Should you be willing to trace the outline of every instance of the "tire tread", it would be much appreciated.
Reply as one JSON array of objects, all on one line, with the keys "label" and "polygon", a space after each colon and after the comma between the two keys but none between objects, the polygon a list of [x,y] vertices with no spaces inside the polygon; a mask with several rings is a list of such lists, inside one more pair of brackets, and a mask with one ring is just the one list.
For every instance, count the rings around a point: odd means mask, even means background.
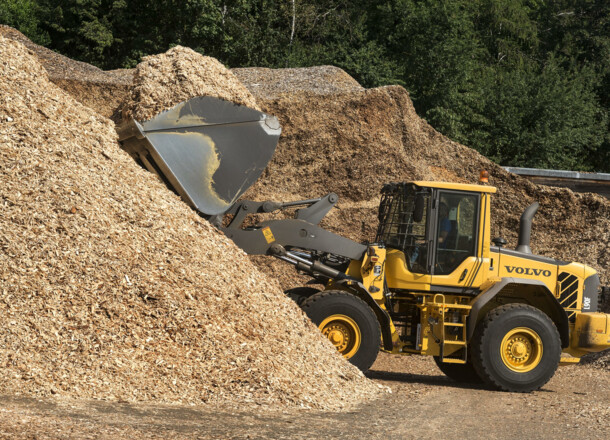
[{"label": "tire tread", "polygon": [[[560,341],[560,336],[554,323],[545,313],[534,307],[523,303],[512,303],[497,307],[489,312],[477,326],[472,342],[473,365],[477,373],[487,386],[504,391],[517,392],[525,393],[530,391],[513,389],[508,387],[495,378],[485,360],[480,357],[483,350],[484,338],[493,322],[509,311],[516,310],[526,310],[533,311],[540,317],[546,321],[554,331],[554,337],[556,341]],[[551,378],[554,374],[557,368],[547,371],[546,376],[538,388],[544,386]]]},{"label": "tire tread", "polygon": [[[334,297],[341,298],[346,298],[346,301],[354,301],[357,306],[364,313],[369,315],[369,319],[375,322],[374,329],[373,341],[380,341],[381,339],[381,333],[377,319],[373,311],[367,303],[357,296],[348,292],[340,290],[326,290],[317,293],[305,299],[300,307],[311,320],[311,317],[308,311],[321,301],[327,301]],[[376,342],[375,349],[367,353],[363,352],[364,360],[356,363],[354,362],[358,354],[354,355],[349,361],[365,373],[374,362],[378,354],[380,343]],[[363,343],[365,342],[363,336]]]}]

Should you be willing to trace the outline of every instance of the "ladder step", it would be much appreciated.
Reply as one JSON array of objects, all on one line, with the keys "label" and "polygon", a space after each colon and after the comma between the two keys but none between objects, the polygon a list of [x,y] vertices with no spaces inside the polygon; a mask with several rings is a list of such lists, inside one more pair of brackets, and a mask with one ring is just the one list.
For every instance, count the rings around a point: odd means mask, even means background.
[{"label": "ladder step", "polygon": [[446,326],[460,327],[464,327],[465,324],[464,323],[460,323],[444,322],[443,324]]},{"label": "ladder step", "polygon": [[449,304],[437,303],[431,302],[433,303],[429,303],[430,305],[441,308],[454,309],[464,309],[468,310],[472,309],[472,305],[460,304]]},{"label": "ladder step", "polygon": [[460,364],[466,364],[466,360],[461,359],[457,358],[443,358],[443,363]]},{"label": "ladder step", "polygon": [[466,342],[462,341],[449,341],[445,340],[444,343],[446,345],[456,345],[463,346],[467,345]]}]

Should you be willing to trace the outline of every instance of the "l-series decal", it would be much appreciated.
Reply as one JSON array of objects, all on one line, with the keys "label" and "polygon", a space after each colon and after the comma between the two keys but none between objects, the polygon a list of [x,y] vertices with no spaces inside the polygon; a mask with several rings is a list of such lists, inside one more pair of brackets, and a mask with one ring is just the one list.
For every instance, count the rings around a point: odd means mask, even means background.
[{"label": "l-series decal", "polygon": [[530,275],[539,276],[541,275],[545,277],[551,277],[551,270],[546,270],[540,269],[528,268],[509,266],[505,266],[505,267],[509,274],[514,272],[518,274]]}]

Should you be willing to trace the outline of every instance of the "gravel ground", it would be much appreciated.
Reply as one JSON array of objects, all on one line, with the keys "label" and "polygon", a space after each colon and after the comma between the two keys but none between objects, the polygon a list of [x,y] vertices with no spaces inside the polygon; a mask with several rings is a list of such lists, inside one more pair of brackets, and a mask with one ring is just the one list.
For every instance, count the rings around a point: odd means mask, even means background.
[{"label": "gravel ground", "polygon": [[46,399],[40,400],[0,396],[0,438],[49,439],[211,439],[382,439],[439,438],[448,439],[479,438],[496,439],[526,438],[531,439],[607,439],[610,435],[610,373],[585,366],[562,367],[542,390],[528,394],[496,392],[477,387],[459,385],[442,376],[430,358],[381,355],[370,374],[375,382],[391,388],[393,392],[375,401],[346,412],[303,410],[282,410],[277,408],[256,406],[245,407],[138,405],[93,401]]}]

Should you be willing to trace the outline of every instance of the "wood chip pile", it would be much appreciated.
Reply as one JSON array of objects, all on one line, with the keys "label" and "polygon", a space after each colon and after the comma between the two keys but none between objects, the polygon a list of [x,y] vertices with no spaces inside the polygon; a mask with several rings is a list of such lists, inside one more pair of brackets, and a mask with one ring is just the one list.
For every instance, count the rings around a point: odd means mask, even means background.
[{"label": "wood chip pile", "polygon": [[[272,69],[256,68],[234,69],[232,73],[246,85],[263,111],[278,116],[283,128],[282,138],[271,164],[246,197],[256,200],[271,199],[285,201],[317,197],[332,191],[340,195],[339,210],[334,210],[321,222],[324,227],[358,241],[373,239],[377,225],[376,217],[380,188],[385,182],[418,179],[431,179],[475,184],[482,168],[491,172],[490,182],[500,190],[493,198],[492,235],[507,238],[509,247],[516,247],[519,215],[532,201],[540,201],[541,207],[534,219],[531,245],[534,252],[565,260],[587,263],[599,271],[603,284],[610,285],[608,244],[610,240],[610,206],[607,199],[593,194],[578,194],[571,191],[538,185],[505,171],[473,150],[450,140],[437,132],[416,114],[407,92],[401,87],[395,86],[364,90],[354,79],[338,68],[323,66],[297,69]],[[166,54],[167,63],[154,59],[166,73],[178,74],[169,86],[186,91],[182,99],[172,92],[164,96],[158,89],[167,78],[141,68],[143,81],[151,83],[150,93],[161,93],[159,99],[167,101],[166,107],[197,92],[197,81],[179,74],[183,68]],[[250,257],[262,270],[279,280],[283,289],[301,285],[309,279],[298,276],[291,266],[267,257]],[[116,122],[118,102],[129,94],[123,89],[116,89],[112,97],[91,98],[89,91],[85,88],[66,90],[86,105],[88,99],[98,99],[99,111],[108,116],[114,113]],[[128,83],[133,79],[133,71],[112,72],[118,85]],[[149,116],[160,109],[152,102],[140,101],[146,108],[142,116]],[[195,62],[204,58],[180,47],[179,52]],[[85,82],[95,80],[84,71],[79,77]],[[48,64],[43,56],[42,61],[47,69],[53,69]],[[149,93],[140,85],[144,98]],[[205,60],[202,65],[215,65]],[[47,51],[43,47],[35,53]],[[610,312],[610,303],[604,311]]]},{"label": "wood chip pile", "polygon": [[49,79],[66,91],[80,102],[106,117],[111,117],[129,90],[132,82],[133,72],[129,70],[104,71],[87,63],[76,61],[34,43],[18,31],[8,26],[0,25],[0,34],[6,38],[21,42],[32,51],[47,72]]},{"label": "wood chip pile", "polygon": [[20,43],[0,37],[0,271],[0,394],[57,395],[115,400],[173,402],[241,402],[276,403],[338,409],[378,395],[378,387],[347,363],[276,285],[254,268],[242,251],[193,212],[150,173],[142,169],[117,146],[114,124],[77,102],[51,82],[33,54]]},{"label": "wood chip pile", "polygon": [[256,97],[261,96],[267,99],[280,97],[283,93],[293,94],[298,91],[321,94],[332,94],[349,91],[363,91],[364,89],[356,80],[340,68],[333,66],[316,66],[307,68],[289,68],[281,69],[259,68],[237,68],[231,70],[235,75]]},{"label": "wood chip pile", "polygon": [[162,54],[145,57],[141,63],[136,67],[133,84],[130,95],[124,104],[121,113],[125,120],[132,118],[140,121],[147,120],[156,114],[192,97],[199,96],[212,96],[260,110],[254,98],[244,86],[233,74],[214,58],[203,56],[192,50],[181,46],[177,46]]}]

